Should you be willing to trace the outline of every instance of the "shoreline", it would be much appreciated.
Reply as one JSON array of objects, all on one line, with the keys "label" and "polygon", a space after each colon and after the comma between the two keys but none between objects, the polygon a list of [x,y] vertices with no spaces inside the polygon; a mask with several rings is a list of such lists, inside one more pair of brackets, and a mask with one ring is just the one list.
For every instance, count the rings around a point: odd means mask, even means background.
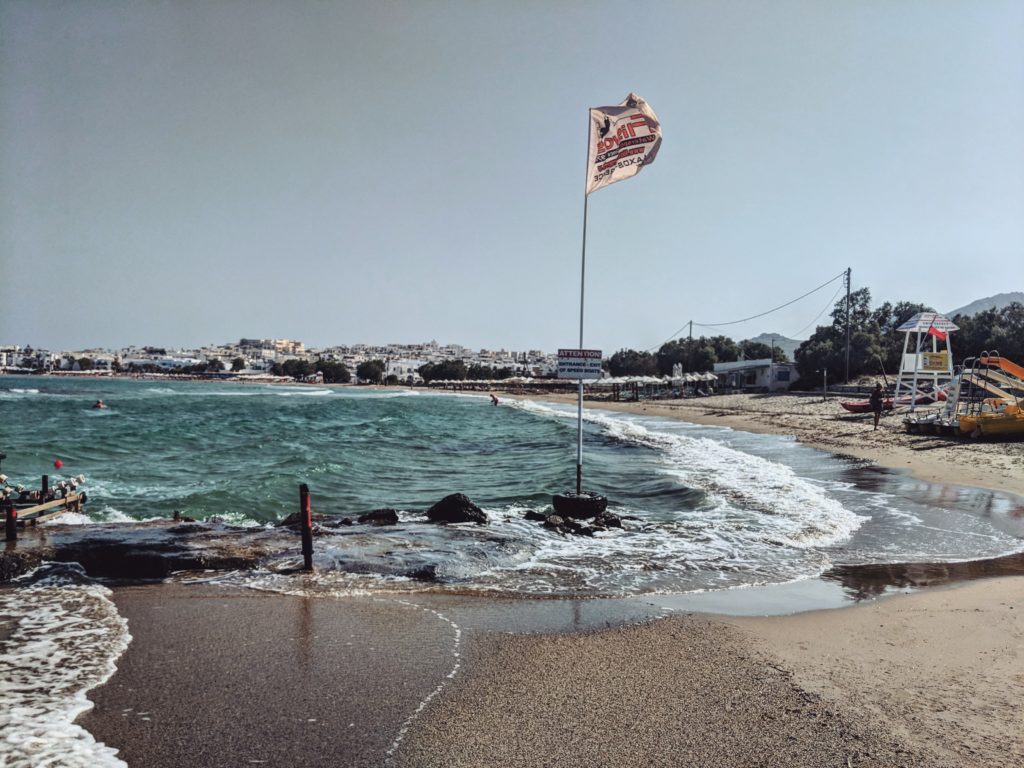
[{"label": "shoreline", "polygon": [[[705,426],[726,427],[740,431],[793,437],[804,445],[834,454],[869,461],[886,468],[909,473],[920,480],[1010,493],[1024,498],[1024,441],[973,441],[939,436],[913,435],[904,432],[894,416],[883,417],[877,432],[872,429],[870,415],[844,414],[836,397],[823,402],[820,397],[802,395],[721,395],[703,398],[630,402],[584,401],[584,409],[605,410],[680,420]],[[575,405],[577,396],[557,393],[533,394],[508,391],[505,397]]]}]

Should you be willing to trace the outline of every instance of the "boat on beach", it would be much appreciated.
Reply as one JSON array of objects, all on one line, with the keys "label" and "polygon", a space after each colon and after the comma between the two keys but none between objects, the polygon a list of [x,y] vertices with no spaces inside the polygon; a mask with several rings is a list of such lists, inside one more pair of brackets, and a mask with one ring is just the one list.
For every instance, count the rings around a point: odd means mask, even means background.
[{"label": "boat on beach", "polygon": [[[913,405],[925,405],[946,400],[946,392],[941,389],[934,392],[927,392],[919,393],[915,398],[908,395],[901,396],[897,398],[889,397],[883,399],[882,404],[883,410],[892,410]],[[871,413],[871,404],[869,399],[839,403],[847,411],[853,413]]]}]

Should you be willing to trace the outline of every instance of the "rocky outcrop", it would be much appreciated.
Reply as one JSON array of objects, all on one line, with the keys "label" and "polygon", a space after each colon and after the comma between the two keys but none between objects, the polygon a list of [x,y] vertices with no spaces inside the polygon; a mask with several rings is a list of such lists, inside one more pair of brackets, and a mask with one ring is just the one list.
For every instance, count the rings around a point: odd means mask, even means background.
[{"label": "rocky outcrop", "polygon": [[377,509],[359,516],[357,519],[358,523],[380,526],[397,525],[399,521],[397,510],[389,508]]},{"label": "rocky outcrop", "polygon": [[[587,524],[582,523],[575,519],[557,514],[552,514],[545,517],[541,515],[545,527],[553,529],[562,534],[570,535],[591,536],[598,532],[607,530],[612,527],[622,528],[621,518],[611,513],[603,512]],[[537,519],[533,517],[529,519]]]},{"label": "rocky outcrop", "polygon": [[554,495],[552,499],[553,507],[556,513],[563,517],[581,519],[588,519],[605,512],[607,505],[607,498],[599,494],[592,492],[573,493],[568,491],[563,493]]},{"label": "rocky outcrop", "polygon": [[486,513],[466,496],[460,493],[456,493],[445,497],[431,507],[426,513],[429,520],[436,523],[458,523],[469,522],[479,524],[486,524],[488,520]]}]

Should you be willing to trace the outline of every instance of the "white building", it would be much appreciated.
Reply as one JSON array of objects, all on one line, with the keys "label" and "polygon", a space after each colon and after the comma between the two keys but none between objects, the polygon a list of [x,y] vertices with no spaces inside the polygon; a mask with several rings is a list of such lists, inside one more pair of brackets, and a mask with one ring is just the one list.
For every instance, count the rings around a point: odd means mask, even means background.
[{"label": "white building", "polygon": [[714,372],[718,379],[718,389],[728,391],[785,391],[800,378],[794,363],[775,363],[770,358],[722,363],[715,363]]}]

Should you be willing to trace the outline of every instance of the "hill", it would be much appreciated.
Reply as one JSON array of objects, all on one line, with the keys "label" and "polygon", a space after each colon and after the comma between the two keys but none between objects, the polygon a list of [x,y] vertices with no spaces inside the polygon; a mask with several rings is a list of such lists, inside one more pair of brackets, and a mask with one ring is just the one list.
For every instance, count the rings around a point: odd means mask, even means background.
[{"label": "hill", "polygon": [[761,343],[770,346],[774,341],[774,345],[782,349],[785,353],[787,358],[791,361],[795,359],[795,352],[802,342],[801,340],[787,338],[781,334],[763,333],[755,337],[751,337],[750,341]]},{"label": "hill", "polygon": [[1024,304],[1024,292],[1017,292],[1003,293],[974,301],[969,304],[951,311],[944,313],[947,317],[952,318],[957,315],[972,316],[983,311],[994,308],[998,310],[1003,308],[1011,303],[1016,302]]}]

